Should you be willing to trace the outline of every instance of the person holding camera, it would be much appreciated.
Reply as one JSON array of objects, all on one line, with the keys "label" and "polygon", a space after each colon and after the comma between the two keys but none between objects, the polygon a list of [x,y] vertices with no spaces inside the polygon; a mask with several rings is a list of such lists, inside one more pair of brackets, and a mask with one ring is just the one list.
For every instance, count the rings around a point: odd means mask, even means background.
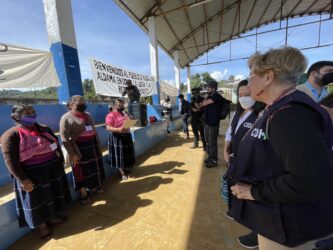
[{"label": "person holding camera", "polygon": [[170,97],[168,96],[167,95],[166,99],[161,101],[161,105],[163,109],[161,115],[166,119],[167,123],[167,132],[169,135],[170,131],[170,125],[172,121],[172,105],[170,101]]}]

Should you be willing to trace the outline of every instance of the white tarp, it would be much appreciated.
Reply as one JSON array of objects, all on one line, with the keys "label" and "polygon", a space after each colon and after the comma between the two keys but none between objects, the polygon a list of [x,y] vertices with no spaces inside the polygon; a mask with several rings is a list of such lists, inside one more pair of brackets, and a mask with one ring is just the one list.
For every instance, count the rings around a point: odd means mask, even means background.
[{"label": "white tarp", "polygon": [[167,96],[171,97],[175,97],[178,96],[178,89],[174,86],[164,81],[161,81],[160,86],[161,97],[162,95],[164,99]]},{"label": "white tarp", "polygon": [[91,58],[89,60],[92,73],[95,90],[96,94],[100,95],[116,97],[120,97],[124,89],[126,80],[132,80],[132,84],[137,86],[140,92],[142,97],[150,96],[157,93],[156,87],[156,83],[152,77],[137,73],[106,63]]},{"label": "white tarp", "polygon": [[8,44],[0,43],[0,88],[18,88],[51,87],[56,87],[61,85],[56,71],[51,53],[43,51],[26,48]]}]

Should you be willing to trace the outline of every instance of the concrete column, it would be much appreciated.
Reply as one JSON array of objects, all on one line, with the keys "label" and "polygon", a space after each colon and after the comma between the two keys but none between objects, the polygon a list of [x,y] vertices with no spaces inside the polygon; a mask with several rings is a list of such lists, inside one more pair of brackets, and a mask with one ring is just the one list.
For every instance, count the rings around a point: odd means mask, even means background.
[{"label": "concrete column", "polygon": [[190,72],[190,68],[188,65],[187,70],[187,99],[190,103],[191,99],[191,86],[190,81],[191,77]]},{"label": "concrete column", "polygon": [[60,103],[66,103],[72,95],[83,95],[83,91],[77,48],[74,26],[72,13],[71,2],[70,0],[43,0],[46,23],[49,43],[58,76],[61,82],[61,85],[58,89],[58,98]]},{"label": "concrete column", "polygon": [[[175,80],[177,91],[178,89],[178,94],[180,94],[180,74],[179,57],[179,52],[180,51],[176,50],[173,55],[174,61]],[[177,97],[176,100],[177,106],[179,103],[179,101]]]},{"label": "concrete column", "polygon": [[156,92],[153,96],[153,104],[155,105],[159,105],[160,103],[160,85],[158,59],[158,48],[157,43],[156,32],[155,17],[149,17],[148,22],[149,35],[150,43],[150,54],[151,74],[154,79],[155,79],[156,83]]}]

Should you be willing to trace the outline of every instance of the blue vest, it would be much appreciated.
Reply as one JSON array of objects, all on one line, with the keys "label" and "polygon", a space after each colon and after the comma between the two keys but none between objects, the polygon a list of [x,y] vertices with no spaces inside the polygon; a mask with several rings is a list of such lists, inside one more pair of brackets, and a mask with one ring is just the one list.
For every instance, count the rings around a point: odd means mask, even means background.
[{"label": "blue vest", "polygon": [[235,158],[237,155],[237,149],[240,142],[243,138],[244,136],[247,132],[252,126],[258,115],[254,112],[252,112],[249,116],[239,127],[236,133],[235,133],[238,122],[240,118],[241,114],[240,112],[237,112],[233,118],[232,122],[231,123],[231,134],[232,138],[231,143],[231,153],[233,153]]},{"label": "blue vest", "polygon": [[[308,241],[327,236],[333,232],[333,194],[332,197],[327,197],[327,199],[313,202],[296,203],[251,201],[247,200],[232,199],[232,205],[235,220],[263,236],[287,246],[292,247],[302,244]],[[323,133],[327,139],[327,146],[332,150],[333,140],[333,125],[328,113],[324,110],[309,97],[300,91],[296,91],[282,98],[263,113],[258,119],[241,142],[238,148],[238,156],[236,160],[236,167],[233,175],[234,181],[241,181],[252,184],[256,184],[273,177],[285,174],[285,166],[273,150],[266,135],[267,120],[277,111],[288,104],[296,103],[304,105],[318,113],[322,119],[322,128]]]}]

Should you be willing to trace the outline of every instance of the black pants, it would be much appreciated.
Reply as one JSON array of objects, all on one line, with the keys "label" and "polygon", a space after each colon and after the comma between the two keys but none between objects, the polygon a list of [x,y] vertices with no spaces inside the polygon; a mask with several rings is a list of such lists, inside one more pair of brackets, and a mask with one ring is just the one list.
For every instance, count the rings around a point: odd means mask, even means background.
[{"label": "black pants", "polygon": [[204,131],[205,135],[206,141],[208,144],[208,155],[211,160],[217,161],[218,159],[218,148],[217,144],[219,133],[219,125],[215,126],[213,126],[205,125]]},{"label": "black pants", "polygon": [[194,145],[197,146],[198,146],[199,142],[199,133],[200,135],[201,140],[204,148],[205,146],[206,148],[206,142],[204,132],[204,125],[203,125],[201,120],[194,120],[192,117],[191,125],[194,136]]}]

